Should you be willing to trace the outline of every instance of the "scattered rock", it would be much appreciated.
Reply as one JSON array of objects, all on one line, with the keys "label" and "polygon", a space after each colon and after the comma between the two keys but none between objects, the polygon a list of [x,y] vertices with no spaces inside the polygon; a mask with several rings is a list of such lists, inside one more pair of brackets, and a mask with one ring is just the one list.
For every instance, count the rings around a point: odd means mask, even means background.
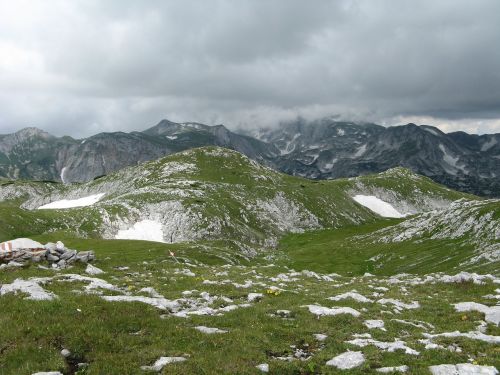
[{"label": "scattered rock", "polygon": [[163,368],[165,366],[169,364],[174,363],[186,361],[186,357],[160,357],[153,365],[149,366],[141,366],[141,369],[147,371],[153,371],[160,372]]},{"label": "scattered rock", "polygon": [[346,341],[347,343],[361,347],[364,347],[369,345],[373,345],[382,350],[390,352],[393,352],[397,350],[404,350],[406,354],[417,355],[421,354],[419,352],[407,346],[405,342],[396,339],[392,342],[384,342],[368,338],[367,339],[357,338],[357,339]]},{"label": "scattered rock", "polygon": [[104,272],[104,271],[90,264],[88,264],[86,268],[85,272],[90,275],[94,275],[103,274]]},{"label": "scattered rock", "polygon": [[494,324],[498,326],[500,323],[500,306],[492,306],[490,307],[483,304],[472,302],[462,302],[454,305],[457,312],[473,311],[477,311],[485,314],[485,321]]},{"label": "scattered rock", "polygon": [[317,305],[307,305],[303,307],[307,307],[312,314],[319,316],[332,316],[340,314],[349,314],[355,317],[359,317],[361,313],[358,311],[352,308],[348,307],[337,307],[329,308]]},{"label": "scattered rock", "polygon": [[373,301],[360,294],[355,291],[351,291],[351,292],[344,293],[333,297],[329,297],[328,299],[334,301],[338,301],[346,299],[353,299],[358,302],[363,303],[368,303],[373,302]]},{"label": "scattered rock", "polygon": [[324,334],[315,334],[313,335],[316,340],[321,342],[326,340],[326,339],[328,336]]},{"label": "scattered rock", "polygon": [[336,367],[340,369],[351,369],[359,366],[364,363],[365,359],[362,352],[354,352],[348,351],[337,356],[326,362],[326,365]]},{"label": "scattered rock", "polygon": [[365,319],[364,324],[368,329],[380,329],[384,331],[386,331],[385,327],[384,326],[384,321],[382,320],[366,320]]},{"label": "scattered rock", "polygon": [[255,367],[261,371],[261,372],[268,373],[269,371],[269,365],[267,364],[260,364]]},{"label": "scattered rock", "polygon": [[11,284],[4,284],[0,286],[0,296],[6,294],[11,293],[15,293],[15,294],[19,292],[28,294],[30,296],[26,299],[37,300],[51,300],[57,298],[56,295],[43,289],[40,285],[50,281],[50,278],[32,278],[27,280],[19,279],[14,280]]},{"label": "scattered rock", "polygon": [[247,298],[248,302],[253,302],[261,300],[263,298],[263,294],[261,293],[249,293]]},{"label": "scattered rock", "polygon": [[213,328],[204,326],[196,326],[195,329],[203,333],[210,334],[225,333],[229,332],[226,330],[222,330],[217,328]]},{"label": "scattered rock", "polygon": [[495,367],[491,366],[484,366],[469,364],[459,364],[455,365],[445,364],[443,365],[438,365],[429,367],[431,374],[436,375],[495,375],[499,373]]},{"label": "scattered rock", "polygon": [[286,318],[290,318],[291,316],[291,311],[289,310],[277,310],[275,315],[279,317]]},{"label": "scattered rock", "polygon": [[405,365],[401,365],[403,366],[385,367],[379,368],[375,371],[382,373],[388,373],[399,372],[403,372],[403,373],[408,371],[409,367]]}]

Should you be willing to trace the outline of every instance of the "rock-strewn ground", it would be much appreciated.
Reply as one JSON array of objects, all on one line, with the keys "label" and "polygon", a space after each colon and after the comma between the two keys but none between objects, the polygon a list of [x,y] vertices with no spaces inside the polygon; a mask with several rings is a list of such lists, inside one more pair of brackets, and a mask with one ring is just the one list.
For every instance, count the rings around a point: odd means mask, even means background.
[{"label": "rock-strewn ground", "polygon": [[[30,374],[42,371],[57,371],[74,374],[142,374],[146,369],[166,373],[257,374],[268,367],[269,373],[288,374],[342,373],[351,374],[379,373],[389,367],[404,369],[410,374],[431,374],[430,366],[454,365],[450,367],[433,367],[433,372],[463,364],[494,374],[491,369],[500,366],[500,330],[498,326],[500,279],[494,276],[465,273],[452,274],[374,276],[370,275],[351,276],[288,269],[276,258],[238,265],[226,264],[194,249],[175,249],[175,258],[170,255],[173,245],[128,241],[94,241],[97,272],[79,263],[65,270],[42,269],[35,264],[25,267],[7,268],[0,271],[0,320],[2,325],[0,367],[1,374]],[[30,300],[30,290],[46,294],[44,299]],[[91,241],[69,242],[70,247],[88,247]],[[339,357],[350,360],[339,367]]]}]

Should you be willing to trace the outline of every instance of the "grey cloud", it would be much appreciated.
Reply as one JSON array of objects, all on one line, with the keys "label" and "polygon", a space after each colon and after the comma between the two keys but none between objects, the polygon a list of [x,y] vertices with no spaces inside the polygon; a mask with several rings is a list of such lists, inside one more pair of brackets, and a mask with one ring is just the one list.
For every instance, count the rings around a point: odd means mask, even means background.
[{"label": "grey cloud", "polygon": [[0,133],[34,124],[55,133],[83,136],[102,130],[139,130],[161,119],[223,123],[231,127],[271,125],[300,115],[310,118],[335,114],[350,118],[390,123],[397,118],[420,118],[446,125],[446,130],[466,129],[482,132],[499,130],[497,121],[500,117],[500,51],[496,46],[500,38],[500,2],[492,0],[390,1],[349,0],[308,2],[291,0],[132,1],[32,1],[8,2],[0,1]]}]

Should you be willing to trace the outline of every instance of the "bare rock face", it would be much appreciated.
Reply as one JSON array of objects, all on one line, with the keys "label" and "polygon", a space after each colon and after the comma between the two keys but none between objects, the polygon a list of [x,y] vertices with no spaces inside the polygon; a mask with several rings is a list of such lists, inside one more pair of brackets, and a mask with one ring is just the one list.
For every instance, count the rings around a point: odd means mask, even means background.
[{"label": "bare rock face", "polygon": [[0,177],[58,181],[68,183],[89,181],[100,176],[106,175],[126,167],[152,160],[191,148],[213,145],[228,147],[240,152],[254,159],[264,161],[279,152],[273,146],[249,137],[232,133],[222,125],[210,126],[193,123],[175,123],[164,120],[155,126],[143,132],[133,132],[129,133],[119,132],[98,134],[83,140],[77,140],[70,137],[55,137],[36,128],[27,128],[13,134],[0,135]]},{"label": "bare rock face", "polygon": [[277,128],[255,130],[250,134],[265,142],[275,145],[280,150],[280,156],[273,160],[277,169],[286,173],[316,179],[327,179],[343,177],[350,177],[381,172],[397,166],[402,166],[457,190],[487,196],[496,197],[500,196],[500,134],[472,135],[462,132],[444,133],[433,126],[409,124],[391,127],[385,127],[369,123],[357,123],[336,121],[330,118],[309,122],[302,119],[282,124]]}]

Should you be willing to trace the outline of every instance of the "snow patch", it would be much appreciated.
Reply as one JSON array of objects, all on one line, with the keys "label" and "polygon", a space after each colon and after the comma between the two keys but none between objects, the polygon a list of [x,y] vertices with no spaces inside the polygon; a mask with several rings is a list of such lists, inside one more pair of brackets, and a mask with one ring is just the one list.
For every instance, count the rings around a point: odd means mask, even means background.
[{"label": "snow patch", "polygon": [[493,147],[493,146],[497,144],[497,142],[496,138],[492,138],[486,142],[481,146],[481,151],[484,152],[488,150]]},{"label": "snow patch", "polygon": [[333,168],[333,167],[338,160],[338,158],[335,158],[331,160],[331,162],[325,164],[323,168],[322,169],[322,170],[327,171]]},{"label": "snow patch", "polygon": [[366,151],[367,145],[365,144],[363,144],[356,152],[353,156],[356,157],[354,158],[361,157]]},{"label": "snow patch", "polygon": [[64,199],[62,200],[52,202],[38,207],[38,209],[62,209],[69,208],[82,207],[91,206],[98,202],[106,193],[97,194],[77,199],[69,200]]},{"label": "snow patch", "polygon": [[355,195],[352,199],[358,203],[366,207],[372,211],[383,217],[397,218],[401,218],[407,215],[402,214],[395,209],[392,205],[374,196],[360,195]]},{"label": "snow patch", "polygon": [[64,175],[67,168],[65,167],[64,166],[61,170],[60,174],[60,178],[63,184],[64,182],[65,184]]},{"label": "snow patch", "polygon": [[146,220],[148,219],[137,222],[131,228],[123,230],[119,230],[114,239],[125,239],[142,240],[160,242],[164,242],[163,230],[161,223],[153,220]]},{"label": "snow patch", "polygon": [[421,129],[422,129],[436,136],[440,136],[440,134],[435,130],[434,129],[422,126]]}]

